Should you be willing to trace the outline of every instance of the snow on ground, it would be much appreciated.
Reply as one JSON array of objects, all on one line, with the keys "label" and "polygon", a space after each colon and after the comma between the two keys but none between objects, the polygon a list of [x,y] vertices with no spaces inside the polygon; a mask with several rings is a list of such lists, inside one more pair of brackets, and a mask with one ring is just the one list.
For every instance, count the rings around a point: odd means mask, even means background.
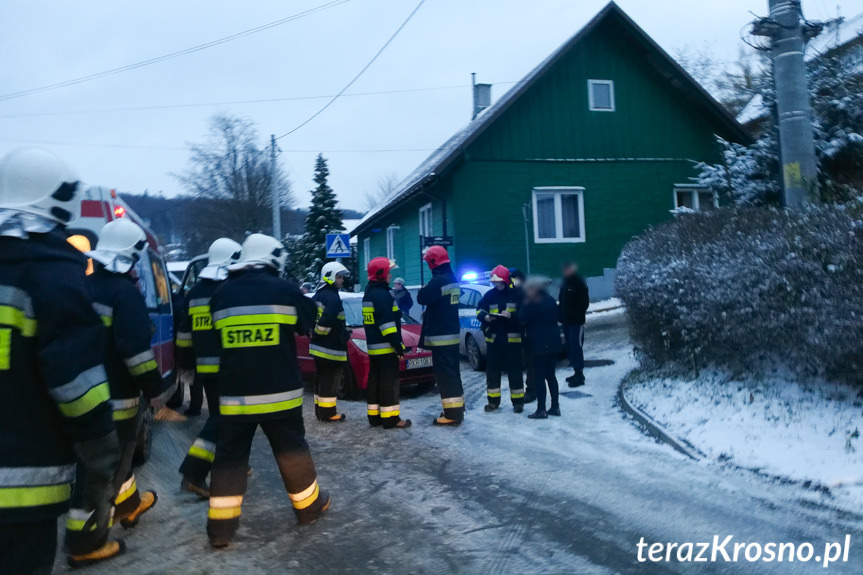
[{"label": "snow on ground", "polygon": [[628,400],[660,423],[671,435],[684,439],[713,459],[729,461],[736,465],[768,474],[830,488],[838,504],[858,509],[863,502],[863,440],[859,437],[863,429],[863,401],[847,386],[823,382],[799,384],[786,377],[776,376],[757,382],[736,381],[718,372],[705,372],[696,380],[658,379],[631,384],[625,392]]},{"label": "snow on ground", "polygon": [[617,298],[611,298],[594,302],[589,305],[588,312],[590,314],[613,311],[622,310],[624,306],[623,302]]}]

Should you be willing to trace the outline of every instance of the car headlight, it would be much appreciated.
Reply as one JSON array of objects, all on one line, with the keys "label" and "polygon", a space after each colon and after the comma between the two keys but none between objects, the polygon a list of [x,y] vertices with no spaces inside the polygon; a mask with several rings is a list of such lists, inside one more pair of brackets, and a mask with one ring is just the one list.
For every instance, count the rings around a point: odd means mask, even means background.
[{"label": "car headlight", "polygon": [[353,344],[357,346],[362,352],[367,353],[368,353],[368,348],[367,341],[363,339],[354,339],[352,338],[351,340]]}]

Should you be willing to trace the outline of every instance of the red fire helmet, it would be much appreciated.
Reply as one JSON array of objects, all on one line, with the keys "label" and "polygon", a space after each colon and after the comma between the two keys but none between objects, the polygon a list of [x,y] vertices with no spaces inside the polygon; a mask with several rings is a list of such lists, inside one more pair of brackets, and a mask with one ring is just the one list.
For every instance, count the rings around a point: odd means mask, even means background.
[{"label": "red fire helmet", "polygon": [[497,265],[492,271],[490,280],[493,282],[499,281],[509,285],[510,279],[510,272],[506,267],[502,265]]},{"label": "red fire helmet", "polygon": [[386,281],[389,271],[398,267],[395,262],[385,257],[376,257],[369,262],[367,270],[369,279],[372,281]]},{"label": "red fire helmet", "polygon": [[429,268],[432,270],[443,264],[450,263],[450,261],[447,250],[442,246],[431,246],[424,251],[423,260],[428,263]]}]

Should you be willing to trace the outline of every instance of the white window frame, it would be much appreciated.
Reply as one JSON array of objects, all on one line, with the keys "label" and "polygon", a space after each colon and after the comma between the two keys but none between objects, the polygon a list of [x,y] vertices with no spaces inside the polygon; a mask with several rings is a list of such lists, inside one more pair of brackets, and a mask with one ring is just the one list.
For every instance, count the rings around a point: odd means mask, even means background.
[{"label": "white window frame", "polygon": [[395,260],[395,233],[401,228],[397,225],[390,225],[386,231],[386,237],[387,257],[391,260]]},{"label": "white window frame", "polygon": [[713,195],[713,208],[718,208],[719,206],[717,194],[712,191],[709,187],[697,184],[675,184],[673,188],[673,208],[678,210],[678,192],[688,192],[692,194],[693,200],[693,210],[697,211],[701,211],[699,192],[711,192]]},{"label": "white window frame", "polygon": [[[419,208],[418,212],[419,222],[419,227],[420,235],[424,237],[434,237],[434,226],[432,204],[428,203]],[[423,225],[427,221],[427,226]]]},{"label": "white window frame", "polygon": [[[569,187],[535,187],[532,191],[532,201],[534,232],[534,243],[539,244],[566,243],[586,243],[584,204],[584,187]],[[540,238],[537,206],[537,198],[540,194],[545,195],[554,194],[555,226],[556,238]],[[579,216],[579,224],[580,236],[576,238],[565,238],[561,236],[563,228],[563,220],[561,195],[574,195],[578,196]]]},{"label": "white window frame", "polygon": [[371,237],[367,237],[363,239],[363,249],[364,269],[367,269],[371,258],[370,252],[371,248]]},{"label": "white window frame", "polygon": [[[614,81],[610,80],[604,80],[592,79],[588,81],[589,111],[608,112],[612,112],[616,111],[616,103]],[[596,107],[594,99],[594,92],[593,88],[597,85],[607,85],[610,89],[610,100],[611,108],[600,108]]]}]

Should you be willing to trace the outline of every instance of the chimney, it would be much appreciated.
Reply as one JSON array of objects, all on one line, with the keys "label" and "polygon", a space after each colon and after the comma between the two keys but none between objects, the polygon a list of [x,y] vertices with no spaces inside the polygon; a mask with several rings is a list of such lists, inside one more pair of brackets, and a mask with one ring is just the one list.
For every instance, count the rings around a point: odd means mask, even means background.
[{"label": "chimney", "polygon": [[476,84],[476,74],[472,72],[473,109],[472,114],[472,120],[476,118],[478,114],[487,108],[491,105],[491,84]]}]

